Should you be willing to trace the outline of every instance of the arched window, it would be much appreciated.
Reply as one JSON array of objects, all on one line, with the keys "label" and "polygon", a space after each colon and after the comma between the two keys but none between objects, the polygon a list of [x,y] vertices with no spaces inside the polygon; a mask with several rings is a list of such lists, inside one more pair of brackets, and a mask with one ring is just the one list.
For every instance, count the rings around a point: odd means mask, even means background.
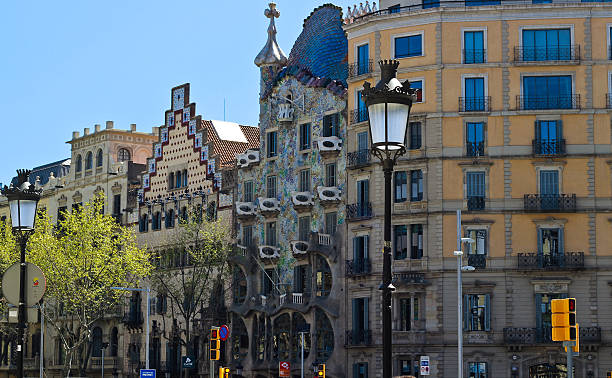
[{"label": "arched window", "polygon": [[175,180],[174,172],[170,172],[168,176],[168,188],[171,189],[169,190],[174,189],[174,184],[175,184],[174,180]]},{"label": "arched window", "polygon": [[91,151],[87,153],[86,158],[85,165],[85,169],[88,170],[92,169],[93,165],[93,154]]},{"label": "arched window", "polygon": [[139,231],[142,232],[147,232],[148,230],[148,216],[147,214],[143,214],[140,218],[139,223]]},{"label": "arched window", "polygon": [[175,222],[174,217],[174,211],[173,209],[169,209],[166,211],[165,218],[165,226],[166,228],[170,228],[174,227]]},{"label": "arched window", "polygon": [[244,322],[240,316],[233,314],[232,317],[231,346],[232,350],[232,359],[235,361],[241,360],[247,356],[248,352],[249,339],[247,330]]},{"label": "arched window", "polygon": [[120,148],[122,149],[119,149],[117,157],[118,162],[124,162],[131,161],[131,158],[129,150],[125,148]]},{"label": "arched window", "polygon": [[175,176],[176,178],[176,183],[175,188],[181,188],[182,181],[181,176],[182,178],[181,171],[177,171]]},{"label": "arched window", "polygon": [[331,323],[323,310],[317,308],[315,314],[315,326],[316,348],[316,357],[317,361],[326,361],[332,354],[334,347],[334,332]]},{"label": "arched window", "polygon": [[92,344],[92,357],[101,357],[102,355],[102,331],[100,327],[95,327],[92,332],[91,342]]},{"label": "arched window", "polygon": [[115,326],[111,331],[110,344],[110,356],[112,357],[116,357],[118,353],[118,344],[119,346],[118,337],[118,330]]},{"label": "arched window", "polygon": [[234,268],[234,278],[233,276],[234,284],[234,295],[233,302],[236,304],[241,304],[245,301],[247,293],[247,281],[244,273],[240,267],[236,266]]},{"label": "arched window", "polygon": [[161,229],[161,213],[158,211],[153,214],[152,223],[152,228],[153,230],[157,230]]},{"label": "arched window", "polygon": [[188,179],[187,170],[183,170],[182,177],[183,175],[183,185],[181,186],[186,187],[187,187],[188,183]]},{"label": "arched window", "polygon": [[100,149],[97,151],[96,162],[96,167],[102,167],[103,163],[103,153],[102,149]]},{"label": "arched window", "polygon": [[291,320],[290,315],[286,313],[281,315],[274,320],[273,334],[274,358],[282,361],[286,361],[290,359],[291,341],[291,337],[290,333],[291,329],[290,320]]},{"label": "arched window", "polygon": [[[301,336],[299,332],[304,329],[307,325],[306,321],[303,315],[297,312],[292,314],[292,356],[293,360],[298,360],[301,356],[301,352],[302,340]],[[310,351],[311,345],[311,337],[310,332],[304,334],[304,358],[306,359]]]},{"label": "arched window", "polygon": [[75,168],[76,172],[81,172],[82,170],[82,156],[80,155],[78,155],[76,159]]},{"label": "arched window", "polygon": [[317,267],[316,276],[316,296],[321,297],[326,297],[330,294],[332,286],[332,275],[330,267],[325,258],[321,256],[316,256],[316,269]]}]

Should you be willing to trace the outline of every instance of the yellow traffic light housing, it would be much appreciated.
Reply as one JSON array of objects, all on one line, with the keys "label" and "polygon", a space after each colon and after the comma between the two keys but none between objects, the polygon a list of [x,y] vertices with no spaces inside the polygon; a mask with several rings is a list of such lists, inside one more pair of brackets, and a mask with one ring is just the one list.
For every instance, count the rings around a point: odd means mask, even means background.
[{"label": "yellow traffic light housing", "polygon": [[325,378],[326,373],[325,370],[325,364],[318,364],[317,369],[317,377],[320,378]]},{"label": "yellow traffic light housing", "polygon": [[210,337],[210,360],[218,361],[220,358],[220,348],[219,327],[213,327],[211,328]]},{"label": "yellow traffic light housing", "polygon": [[230,376],[230,369],[229,367],[225,367],[224,369],[223,367],[223,372],[224,374],[222,378],[229,378]]},{"label": "yellow traffic light housing", "polygon": [[552,341],[576,341],[578,337],[578,330],[576,320],[576,302],[575,298],[566,298],[564,299],[553,299],[551,302],[551,308],[552,316],[551,314],[552,328]]}]

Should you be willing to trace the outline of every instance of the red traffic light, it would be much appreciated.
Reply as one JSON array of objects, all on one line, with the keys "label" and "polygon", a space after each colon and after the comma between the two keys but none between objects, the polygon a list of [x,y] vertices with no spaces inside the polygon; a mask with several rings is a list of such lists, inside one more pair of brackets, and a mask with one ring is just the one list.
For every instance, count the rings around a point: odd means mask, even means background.
[{"label": "red traffic light", "polygon": [[568,301],[569,311],[575,311],[575,299],[571,298]]}]

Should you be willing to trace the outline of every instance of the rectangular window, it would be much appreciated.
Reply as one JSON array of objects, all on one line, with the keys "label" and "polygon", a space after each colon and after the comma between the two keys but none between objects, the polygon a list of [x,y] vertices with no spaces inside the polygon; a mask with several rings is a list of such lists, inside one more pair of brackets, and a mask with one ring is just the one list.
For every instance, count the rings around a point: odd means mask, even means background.
[{"label": "rectangular window", "polygon": [[355,363],[353,366],[353,378],[368,378],[368,363],[366,362],[361,362],[359,363]]},{"label": "rectangular window", "polygon": [[304,123],[306,124],[301,124],[299,127],[299,147],[300,151],[310,149],[311,141],[311,124],[309,123]]},{"label": "rectangular window", "polygon": [[357,75],[367,74],[370,70],[369,63],[369,44],[365,44],[357,47]]},{"label": "rectangular window", "polygon": [[563,254],[563,250],[561,246],[563,242],[562,233],[562,229],[558,228],[541,228],[537,230],[539,234],[538,253],[540,255],[544,265],[551,266],[559,266],[559,256]]},{"label": "rectangular window", "polygon": [[262,272],[262,281],[261,294],[266,295],[268,295],[273,294],[275,285],[277,280],[275,270],[273,269],[267,269],[263,271]]},{"label": "rectangular window", "polygon": [[121,196],[120,194],[118,195],[114,195],[113,198],[113,215],[120,215],[121,213]]},{"label": "rectangular window", "polygon": [[364,236],[353,237],[353,273],[366,273],[368,268],[369,260],[369,236],[366,235]]},{"label": "rectangular window", "polygon": [[393,227],[394,238],[393,236],[394,244],[394,260],[402,260],[407,258],[408,254],[407,250],[408,245],[407,236],[408,238],[407,230],[407,226],[403,225],[397,225]]},{"label": "rectangular window", "polygon": [[523,77],[523,101],[521,109],[525,110],[536,109],[570,109],[579,105],[574,103],[572,93],[572,77],[568,75],[566,76],[527,76]]},{"label": "rectangular window", "polygon": [[399,364],[400,374],[409,376],[420,377],[420,357],[413,359],[400,359]]},{"label": "rectangular window", "polygon": [[466,294],[464,297],[464,303],[465,307],[464,311],[465,321],[464,328],[468,331],[490,331],[490,294]]},{"label": "rectangular window", "polygon": [[563,299],[568,297],[567,293],[539,293],[535,294],[536,310],[536,341],[550,343],[552,340],[552,335],[551,302],[554,299]]},{"label": "rectangular window", "polygon": [[326,186],[331,187],[335,187],[336,185],[336,163],[330,163],[325,166],[326,176],[325,175],[326,182]]},{"label": "rectangular window", "polygon": [[395,185],[394,186],[395,190],[394,201],[395,203],[399,203],[407,201],[407,172],[405,171],[394,172],[394,181]]},{"label": "rectangular window", "polygon": [[466,155],[474,157],[484,155],[484,123],[480,122],[467,122],[466,125]]},{"label": "rectangular window", "polygon": [[489,378],[487,366],[487,362],[469,362],[468,364],[469,376],[471,378]]},{"label": "rectangular window", "polygon": [[466,237],[471,238],[475,242],[468,244],[468,255],[487,255],[487,230],[481,229],[471,229],[466,232]]},{"label": "rectangular window", "polygon": [[325,216],[325,225],[326,233],[329,235],[333,235],[336,233],[337,223],[337,214],[336,212],[332,212],[330,213],[326,213]]},{"label": "rectangular window", "polygon": [[501,0],[465,0],[465,5],[468,6],[472,6],[491,5],[497,5],[501,4]]},{"label": "rectangular window", "polygon": [[463,106],[460,110],[465,112],[478,111],[486,111],[485,107],[486,103],[485,98],[485,81],[483,77],[473,77],[471,78],[465,78],[464,86],[465,94],[464,92]]},{"label": "rectangular window", "polygon": [[416,35],[407,36],[403,37],[396,37],[394,41],[395,49],[395,59],[408,57],[421,56],[423,55],[422,46],[422,34],[418,34]]},{"label": "rectangular window", "polygon": [[267,132],[267,156],[268,158],[277,156],[277,131]]},{"label": "rectangular window", "polygon": [[540,170],[540,196],[542,200],[543,207],[545,199],[549,199],[553,200],[559,197],[559,170]]},{"label": "rectangular window", "polygon": [[311,181],[310,170],[308,169],[304,169],[306,170],[301,170],[299,176],[299,191],[302,192],[309,192],[310,190],[310,185]]},{"label": "rectangular window", "polygon": [[271,246],[276,246],[277,244],[276,226],[276,222],[270,222],[266,224],[266,245]]},{"label": "rectangular window", "polygon": [[536,128],[535,133],[536,138],[534,146],[535,152],[533,153],[547,155],[559,154],[564,152],[562,141],[562,135],[561,120],[540,120],[536,121],[535,128]]},{"label": "rectangular window", "polygon": [[274,175],[271,175],[267,176],[267,187],[266,185],[267,192],[266,194],[267,198],[276,198],[277,192],[277,183],[276,176]]},{"label": "rectangular window", "polygon": [[485,172],[466,172],[466,177],[467,197],[480,197],[484,198],[485,194]]},{"label": "rectangular window", "polygon": [[305,293],[310,292],[309,287],[309,267],[305,265],[294,266],[294,280],[293,289],[295,293]]},{"label": "rectangular window", "polygon": [[368,113],[367,108],[365,104],[365,99],[363,95],[363,91],[359,90],[356,94],[356,101],[357,107],[354,121],[357,122],[364,122],[368,120]]},{"label": "rectangular window", "polygon": [[311,227],[310,226],[310,220],[311,222],[310,216],[305,216],[307,217],[300,217],[298,220],[298,240],[308,242],[310,234]]},{"label": "rectangular window", "polygon": [[339,126],[339,113],[328,115],[323,116],[323,136],[325,137],[338,136]]},{"label": "rectangular window", "polygon": [[[353,316],[353,332],[360,333],[369,330],[369,310],[368,306],[369,298],[352,298]],[[363,341],[364,335],[358,335],[358,342]]]},{"label": "rectangular window", "polygon": [[464,31],[464,64],[484,63],[485,61],[484,35],[484,31]]},{"label": "rectangular window", "polygon": [[399,307],[399,317],[400,321],[398,330],[403,331],[409,331],[415,328],[413,322],[419,319],[418,311],[419,313],[419,297],[413,297],[411,298],[400,298],[398,303]]},{"label": "rectangular window", "polygon": [[253,202],[253,181],[246,181],[244,184],[244,189],[243,196],[244,202]]},{"label": "rectangular window", "polygon": [[419,122],[410,122],[409,125],[409,149],[412,150],[420,149],[422,145],[421,123]]},{"label": "rectangular window", "polygon": [[396,4],[389,7],[388,8],[388,12],[391,13],[389,14],[400,13],[401,9],[401,5],[400,4]]},{"label": "rectangular window", "polygon": [[244,246],[248,247],[253,245],[253,225],[245,225],[247,226],[243,226],[242,231],[243,231],[242,238],[243,247]]},{"label": "rectangular window", "polygon": [[357,181],[357,201],[359,204],[366,205],[369,203],[369,180],[365,179],[367,180],[361,180]]},{"label": "rectangular window", "polygon": [[522,39],[523,43],[522,50],[522,61],[528,61],[564,60],[569,60],[573,58],[571,42],[571,35],[569,27],[562,29],[548,29],[522,30]]},{"label": "rectangular window", "polygon": [[357,134],[357,137],[358,151],[368,151],[369,147],[368,132],[361,132]]},{"label": "rectangular window", "polygon": [[64,220],[65,218],[65,212],[67,212],[67,206],[60,206],[62,207],[58,207],[57,214],[57,221],[58,223]]},{"label": "rectangular window", "polygon": [[421,259],[423,256],[423,224],[413,224],[409,227],[411,227],[411,252],[410,259]]},{"label": "rectangular window", "polygon": [[423,201],[423,175],[421,170],[413,170],[409,173],[411,173],[411,201]]},{"label": "rectangular window", "polygon": [[440,1],[438,0],[422,0],[422,8],[425,9],[437,7],[441,6],[440,5]]},{"label": "rectangular window", "polygon": [[414,89],[417,89],[416,98],[416,103],[419,103],[423,102],[423,81],[421,80],[416,80],[414,81],[410,81],[410,87]]}]

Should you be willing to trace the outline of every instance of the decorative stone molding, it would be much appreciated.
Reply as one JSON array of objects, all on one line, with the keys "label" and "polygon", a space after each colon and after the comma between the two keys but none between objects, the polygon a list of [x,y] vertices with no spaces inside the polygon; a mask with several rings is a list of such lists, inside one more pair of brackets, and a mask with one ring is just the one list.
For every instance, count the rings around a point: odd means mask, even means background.
[{"label": "decorative stone molding", "polygon": [[531,283],[534,287],[534,293],[568,293],[568,288],[571,281],[570,279],[554,279],[549,280],[532,280]]}]

